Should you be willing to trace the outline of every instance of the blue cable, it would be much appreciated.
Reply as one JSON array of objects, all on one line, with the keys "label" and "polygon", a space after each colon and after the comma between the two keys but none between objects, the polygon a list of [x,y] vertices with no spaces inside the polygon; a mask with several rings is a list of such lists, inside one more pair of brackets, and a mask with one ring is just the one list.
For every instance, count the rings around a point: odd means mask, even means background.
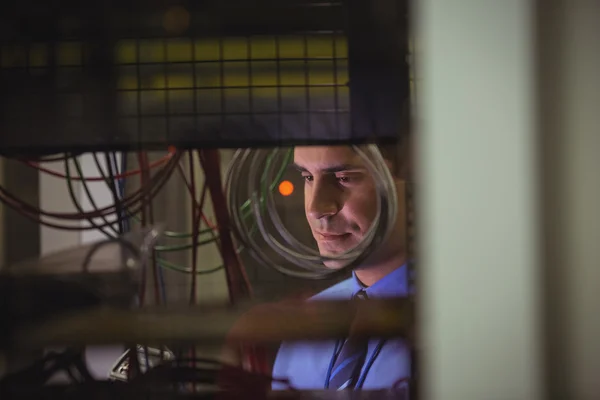
[{"label": "blue cable", "polygon": [[[123,174],[127,169],[127,158],[126,154],[121,154],[121,168],[119,169],[117,165],[116,155],[113,154],[112,159],[115,165],[115,170],[117,170],[119,175]],[[125,177],[120,177],[117,182],[118,188],[118,194],[121,200],[125,197]],[[127,212],[123,209],[123,215],[121,215],[123,223],[124,232],[130,232],[130,222],[127,216]]]}]

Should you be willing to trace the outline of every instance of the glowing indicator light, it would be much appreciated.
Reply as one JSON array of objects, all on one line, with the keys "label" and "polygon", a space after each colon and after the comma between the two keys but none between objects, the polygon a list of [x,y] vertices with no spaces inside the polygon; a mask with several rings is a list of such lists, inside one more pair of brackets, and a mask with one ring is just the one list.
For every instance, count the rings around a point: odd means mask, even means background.
[{"label": "glowing indicator light", "polygon": [[285,180],[280,183],[278,188],[281,195],[286,196],[288,196],[292,194],[294,190],[294,188],[293,184],[289,181]]},{"label": "glowing indicator light", "polygon": [[167,33],[171,34],[176,35],[182,34],[189,28],[191,19],[190,13],[182,6],[173,6],[167,10],[164,16],[163,21],[163,26]]}]

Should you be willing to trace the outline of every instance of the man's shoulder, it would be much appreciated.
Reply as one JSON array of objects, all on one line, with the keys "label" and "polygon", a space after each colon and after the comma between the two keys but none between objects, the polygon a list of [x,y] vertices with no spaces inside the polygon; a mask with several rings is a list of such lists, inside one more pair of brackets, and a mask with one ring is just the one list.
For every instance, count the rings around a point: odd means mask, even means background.
[{"label": "man's shoulder", "polygon": [[348,278],[324,290],[308,299],[309,301],[318,300],[340,300],[347,299],[352,296],[353,291],[354,287],[354,283],[353,278]]}]

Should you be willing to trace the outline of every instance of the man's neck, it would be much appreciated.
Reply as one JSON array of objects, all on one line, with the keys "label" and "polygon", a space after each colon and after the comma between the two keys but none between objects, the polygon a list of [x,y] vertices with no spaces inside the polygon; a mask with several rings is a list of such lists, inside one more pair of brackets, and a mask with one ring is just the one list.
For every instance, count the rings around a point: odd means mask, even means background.
[{"label": "man's neck", "polygon": [[406,263],[406,255],[399,255],[390,259],[385,262],[374,265],[361,267],[354,270],[355,276],[364,286],[369,287],[371,286],[386,276]]}]

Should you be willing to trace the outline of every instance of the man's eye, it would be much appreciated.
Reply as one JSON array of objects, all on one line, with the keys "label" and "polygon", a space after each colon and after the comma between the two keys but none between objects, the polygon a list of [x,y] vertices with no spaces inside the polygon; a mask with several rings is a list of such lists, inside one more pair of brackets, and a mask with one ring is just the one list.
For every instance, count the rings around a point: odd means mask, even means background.
[{"label": "man's eye", "polygon": [[312,182],[313,180],[313,176],[307,175],[303,175],[302,178],[307,182]]},{"label": "man's eye", "polygon": [[353,176],[343,175],[341,176],[336,176],[336,179],[339,183],[344,184],[351,184],[356,183],[358,182],[360,177],[359,176],[351,175]]}]

